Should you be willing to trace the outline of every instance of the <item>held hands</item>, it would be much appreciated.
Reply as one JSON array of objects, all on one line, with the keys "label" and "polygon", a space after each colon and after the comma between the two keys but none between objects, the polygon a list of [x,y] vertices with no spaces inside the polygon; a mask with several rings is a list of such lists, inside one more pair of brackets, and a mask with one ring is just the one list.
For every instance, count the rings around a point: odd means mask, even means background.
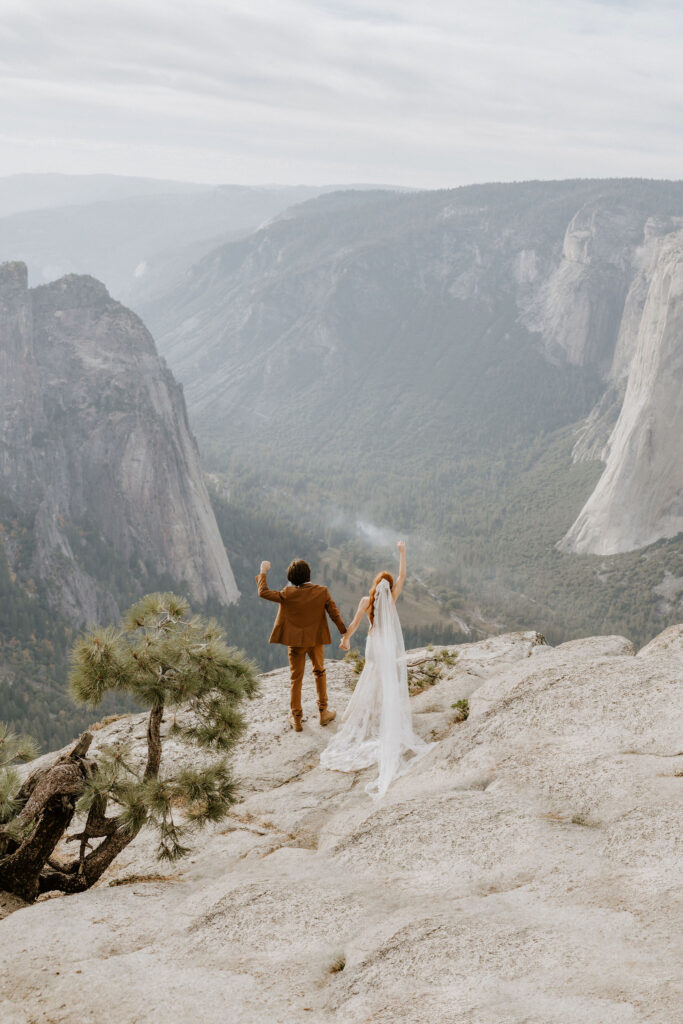
[{"label": "held hands", "polygon": [[268,561],[262,561],[260,568],[260,574],[267,573],[271,567],[271,563]]},{"label": "held hands", "polygon": [[343,650],[348,651],[350,650],[350,637],[345,633],[340,642],[339,648]]}]

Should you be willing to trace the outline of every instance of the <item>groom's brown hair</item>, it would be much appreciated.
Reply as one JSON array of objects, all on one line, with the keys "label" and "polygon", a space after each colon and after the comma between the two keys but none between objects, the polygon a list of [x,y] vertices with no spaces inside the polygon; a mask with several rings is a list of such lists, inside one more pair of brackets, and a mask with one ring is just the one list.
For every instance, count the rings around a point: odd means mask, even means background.
[{"label": "groom's brown hair", "polygon": [[295,559],[290,564],[287,571],[287,579],[294,586],[299,587],[310,581],[311,573],[310,567],[307,562],[301,559]]}]

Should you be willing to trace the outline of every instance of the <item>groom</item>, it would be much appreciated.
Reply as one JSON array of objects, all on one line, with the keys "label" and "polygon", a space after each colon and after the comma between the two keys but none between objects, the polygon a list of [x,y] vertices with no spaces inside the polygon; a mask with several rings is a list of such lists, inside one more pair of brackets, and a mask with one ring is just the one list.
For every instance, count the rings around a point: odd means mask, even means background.
[{"label": "groom", "polygon": [[305,561],[298,559],[292,562],[287,571],[287,579],[291,585],[280,591],[269,590],[267,583],[267,575],[271,562],[263,561],[256,579],[259,597],[275,602],[280,606],[269,642],[282,644],[288,647],[291,681],[291,709],[288,722],[296,732],[302,731],[302,716],[301,695],[306,656],[311,660],[316,684],[321,726],[325,726],[335,718],[336,711],[328,708],[328,703],[324,662],[324,645],[332,643],[326,616],[328,614],[342,635],[346,633],[346,627],[326,587],[310,583],[310,567]]}]

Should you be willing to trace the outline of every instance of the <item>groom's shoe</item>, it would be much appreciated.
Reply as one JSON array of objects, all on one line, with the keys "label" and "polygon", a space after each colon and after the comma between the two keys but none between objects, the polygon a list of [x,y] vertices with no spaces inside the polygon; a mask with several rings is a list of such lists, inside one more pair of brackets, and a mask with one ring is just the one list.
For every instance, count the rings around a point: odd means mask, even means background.
[{"label": "groom's shoe", "polygon": [[333,709],[326,709],[320,711],[320,725],[325,726],[335,719],[336,715],[336,711]]},{"label": "groom's shoe", "polygon": [[292,713],[290,711],[289,718],[289,722],[292,728],[296,732],[302,732],[302,726],[301,717],[297,717]]}]

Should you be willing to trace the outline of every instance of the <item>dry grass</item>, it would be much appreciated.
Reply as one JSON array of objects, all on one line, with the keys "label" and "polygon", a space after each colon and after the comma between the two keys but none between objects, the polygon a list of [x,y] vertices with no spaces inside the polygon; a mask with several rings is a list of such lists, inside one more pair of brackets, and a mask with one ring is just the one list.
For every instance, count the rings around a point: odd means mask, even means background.
[{"label": "dry grass", "polygon": [[453,719],[454,722],[461,722],[466,721],[469,716],[469,700],[466,698],[454,702],[451,707],[455,712]]},{"label": "dry grass", "polygon": [[344,662],[350,665],[358,678],[362,672],[365,665],[365,658],[358,650],[351,648],[344,657]]},{"label": "dry grass", "polygon": [[178,881],[183,877],[181,873],[177,873],[172,875],[148,874],[149,875],[134,874],[120,878],[115,879],[109,882],[109,886],[113,887],[141,883],[149,883],[172,882]]},{"label": "dry grass", "polygon": [[594,829],[600,827],[599,823],[593,820],[583,813],[579,813],[572,816],[571,820],[571,824]]},{"label": "dry grass", "polygon": [[131,716],[125,712],[120,714],[113,714],[105,717],[99,721],[89,726],[89,731],[93,732],[98,731],[114,722]]}]

